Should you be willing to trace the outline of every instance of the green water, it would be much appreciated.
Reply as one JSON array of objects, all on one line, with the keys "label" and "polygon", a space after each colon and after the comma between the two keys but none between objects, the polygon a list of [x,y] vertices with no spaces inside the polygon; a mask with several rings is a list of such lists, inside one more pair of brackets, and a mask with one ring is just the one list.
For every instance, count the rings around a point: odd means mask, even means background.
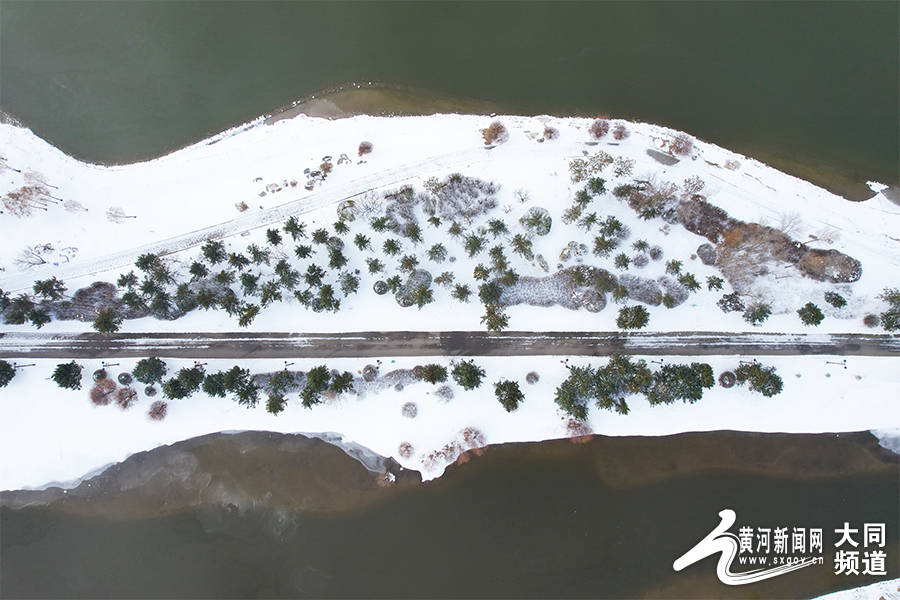
[{"label": "green water", "polygon": [[900,6],[895,2],[640,2],[532,3],[178,2],[4,2],[0,6],[0,106],[72,155],[93,161],[125,162],[161,154],[340,82],[379,81],[494,102],[510,111],[618,115],[665,124],[797,170],[837,172],[850,180],[898,183],[898,117],[898,21]]}]

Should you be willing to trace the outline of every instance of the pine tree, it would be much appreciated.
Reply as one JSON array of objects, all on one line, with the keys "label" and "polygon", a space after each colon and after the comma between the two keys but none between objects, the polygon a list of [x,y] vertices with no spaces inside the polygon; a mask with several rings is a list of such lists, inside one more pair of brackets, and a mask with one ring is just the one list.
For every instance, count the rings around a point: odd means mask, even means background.
[{"label": "pine tree", "polygon": [[139,360],[132,371],[132,374],[136,380],[147,385],[151,385],[161,381],[167,371],[165,362],[158,358],[154,357]]},{"label": "pine tree", "polygon": [[216,240],[208,240],[201,248],[202,253],[206,259],[212,264],[215,265],[224,261],[227,257],[227,253],[223,242]]},{"label": "pine tree", "polygon": [[73,361],[66,363],[58,364],[55,369],[51,378],[60,388],[77,390],[81,388],[82,371],[83,366]]},{"label": "pine tree", "polygon": [[495,395],[500,403],[508,413],[515,410],[524,399],[524,396],[517,381],[504,380],[499,381],[494,384]]},{"label": "pine tree", "polygon": [[800,308],[797,312],[802,322],[806,325],[818,326],[824,318],[824,314],[822,312],[816,305],[811,302],[809,302]]},{"label": "pine tree", "polygon": [[647,325],[649,318],[649,314],[645,307],[641,305],[636,305],[621,308],[617,318],[617,326],[622,329],[640,329]]},{"label": "pine tree", "polygon": [[0,360],[0,388],[6,387],[15,376],[16,372],[15,368],[8,362],[4,360]]},{"label": "pine tree", "polygon": [[100,333],[113,333],[119,330],[122,323],[122,319],[112,307],[98,311],[97,315],[93,322],[93,328]]},{"label": "pine tree", "polygon": [[783,387],[783,382],[780,376],[777,375],[775,367],[764,367],[758,363],[740,365],[734,372],[736,380],[739,386],[749,382],[749,389],[758,392],[767,397],[771,397],[776,395],[782,391]]},{"label": "pine tree", "polygon": [[440,365],[434,363],[430,363],[423,366],[422,367],[420,378],[427,382],[434,384],[445,382],[447,378],[447,369]]},{"label": "pine tree", "polygon": [[312,369],[307,373],[307,377],[305,385],[301,392],[301,402],[304,407],[311,408],[314,404],[318,404],[321,400],[320,396],[328,387],[331,375],[326,365],[320,365]]},{"label": "pine tree", "polygon": [[477,366],[473,360],[464,360],[455,364],[451,371],[451,375],[458,385],[467,390],[471,390],[479,387],[485,374],[485,370]]},{"label": "pine tree", "polygon": [[40,295],[45,299],[50,300],[58,300],[62,298],[66,290],[66,286],[54,276],[46,280],[35,281],[33,288],[35,294]]}]

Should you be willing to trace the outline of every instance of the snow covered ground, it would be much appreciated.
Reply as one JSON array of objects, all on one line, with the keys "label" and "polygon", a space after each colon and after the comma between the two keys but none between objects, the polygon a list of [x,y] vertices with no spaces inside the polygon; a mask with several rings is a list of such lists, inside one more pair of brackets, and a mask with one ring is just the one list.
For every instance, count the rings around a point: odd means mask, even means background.
[{"label": "snow covered ground", "polygon": [[[669,167],[658,162],[645,151],[664,146],[677,132],[653,125],[626,122],[630,137],[615,142],[610,134],[594,144],[588,133],[589,119],[538,117],[499,117],[510,131],[509,141],[486,151],[479,132],[492,120],[487,117],[451,115],[393,118],[361,116],[333,121],[300,116],[270,124],[253,123],[149,162],[113,168],[78,163],[23,128],[0,124],[0,147],[6,168],[0,175],[0,195],[40,181],[53,186],[48,192],[61,200],[20,219],[6,212],[0,216],[4,236],[0,244],[0,288],[11,291],[28,288],[34,280],[58,274],[72,291],[97,279],[115,281],[143,250],[172,250],[171,264],[181,275],[199,254],[198,245],[211,234],[226,241],[229,251],[243,251],[249,243],[263,244],[265,225],[279,227],[288,214],[299,213],[310,230],[332,227],[336,201],[377,188],[382,192],[409,183],[421,191],[426,180],[455,172],[499,183],[498,207],[483,218],[503,218],[515,234],[519,218],[534,205],[548,209],[554,224],[547,236],[533,236],[534,251],[546,257],[551,275],[557,267],[577,264],[558,260],[561,251],[571,240],[590,246],[595,234],[563,223],[561,216],[582,184],[570,182],[569,161],[600,150],[634,162],[633,175],[616,177],[606,168],[607,192],[585,211],[616,217],[629,227],[632,235],[608,257],[599,258],[588,252],[582,263],[613,270],[613,255],[621,251],[632,256],[631,244],[640,239],[664,248],[664,257],[627,273],[650,278],[663,276],[667,260],[682,260],[684,272],[692,272],[704,288],[674,310],[652,306],[649,329],[663,331],[698,329],[737,331],[749,329],[739,312],[724,314],[714,305],[723,292],[707,292],[704,279],[719,272],[701,263],[694,252],[706,239],[658,219],[643,221],[608,191],[638,176],[679,184],[694,175],[706,182],[705,196],[735,218],[782,227],[811,247],[840,250],[863,262],[863,278],[852,284],[818,283],[792,270],[774,270],[755,284],[755,293],[772,302],[775,314],[758,329],[765,331],[811,331],[798,320],[795,310],[811,299],[827,316],[815,332],[862,331],[861,316],[886,309],[876,295],[896,282],[900,267],[900,208],[880,194],[863,203],[850,203],[808,183],[711,144],[696,141],[692,155]],[[435,286],[435,302],[420,309],[400,309],[391,295],[375,296],[364,258],[380,255],[382,242],[396,234],[374,232],[359,218],[345,237],[349,271],[361,271],[360,293],[343,299],[340,313],[312,313],[290,298],[263,309],[249,329],[257,331],[344,331],[384,329],[479,329],[483,309],[476,300],[463,305],[449,298],[449,290]],[[486,249],[501,241],[487,236],[485,251],[471,259],[445,229],[422,224],[424,241],[413,247],[404,239],[401,254],[387,261],[386,275],[402,254],[417,253],[422,265],[437,274],[448,270],[458,282],[470,282],[473,265],[488,262]],[[510,329],[615,329],[616,306],[595,314],[563,308],[519,306],[509,308]],[[147,318],[127,321],[122,331],[206,331],[236,328],[235,320],[216,310],[194,311],[174,322]],[[25,246],[50,243],[49,263],[21,272],[14,261]],[[334,172],[311,192],[304,191],[304,168],[317,169],[325,155],[333,157]],[[512,254],[506,245],[506,257],[520,275],[547,276],[535,263]],[[421,255],[434,243],[444,243],[455,263],[427,264]],[[43,331],[87,331],[90,323],[52,322]],[[822,302],[823,291],[839,291],[849,302],[839,310]],[[357,253],[350,240],[359,232],[372,238],[372,251]],[[373,142],[375,150],[360,161],[355,152],[361,139]],[[559,138],[538,143],[546,124],[559,129]],[[242,214],[234,206],[242,201],[251,207]],[[343,152],[352,158],[349,163],[336,164]],[[107,217],[117,207],[125,217]],[[291,243],[284,252],[292,260]]]},{"label": "snow covered ground", "polygon": [[[448,462],[440,456],[428,461],[428,455],[454,442],[463,448],[462,431],[470,426],[478,430],[487,444],[568,437],[567,420],[553,401],[555,389],[568,374],[563,357],[474,358],[487,373],[480,388],[468,392],[449,380],[454,396],[448,401],[435,395],[438,387],[421,381],[406,385],[401,392],[390,388],[361,396],[347,393],[306,410],[293,393],[283,413],[275,416],[265,411],[265,395],[254,409],[244,408],[229,398],[211,398],[200,392],[186,399],[168,401],[168,414],[163,421],[153,421],[146,415],[152,400],[141,393],[136,404],[123,411],[115,403],[95,407],[88,398],[91,371],[101,366],[101,361],[78,361],[85,366],[82,391],[61,390],[47,380],[57,360],[35,360],[36,366],[23,368],[0,396],[0,452],[11,459],[0,462],[0,489],[35,487],[76,479],[139,451],[216,431],[265,430],[284,432],[338,432],[357,443],[432,478],[440,475]],[[893,368],[896,358],[849,358],[845,369],[837,357],[767,357],[762,363],[776,366],[785,383],[783,393],[769,399],[740,387],[709,389],[698,403],[651,406],[641,397],[628,398],[631,411],[627,416],[591,407],[588,422],[593,432],[606,435],[665,435],[688,431],[731,430],[770,432],[834,432],[879,429],[882,437],[900,436],[900,424],[894,391],[900,388],[900,372]],[[493,383],[504,378],[518,381],[526,399],[515,411],[507,413],[493,395]],[[294,360],[291,370],[305,370],[320,364],[357,374],[368,362],[362,359]],[[432,361],[449,366],[448,358],[383,358],[379,374]],[[252,360],[239,363],[256,374],[284,369],[283,360]],[[702,357],[717,373],[737,367],[741,357]],[[111,375],[133,368],[135,359],[123,359],[109,369]],[[209,360],[206,372],[230,368],[237,361]],[[569,365],[603,364],[606,360],[571,356]],[[192,360],[166,360],[170,372],[193,364]],[[410,401],[416,404],[416,418],[402,416],[402,406]],[[401,456],[398,446],[407,441],[414,449],[409,457]],[[524,375],[535,370],[541,378],[536,384],[526,384]],[[667,364],[690,360],[666,357]],[[459,448],[446,453],[451,462]]]}]

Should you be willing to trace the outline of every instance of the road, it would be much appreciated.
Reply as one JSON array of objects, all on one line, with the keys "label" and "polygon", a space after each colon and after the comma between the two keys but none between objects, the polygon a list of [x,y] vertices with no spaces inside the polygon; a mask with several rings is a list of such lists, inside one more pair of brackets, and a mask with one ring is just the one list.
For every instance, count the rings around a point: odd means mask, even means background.
[{"label": "road", "polygon": [[380,358],[406,356],[538,356],[543,355],[604,356],[614,353],[693,356],[706,355],[780,356],[803,355],[868,356],[900,356],[900,336],[860,334],[802,334],[703,332],[534,332],[512,331],[496,333],[482,331],[317,333],[123,333],[106,335],[94,333],[74,334],[0,333],[0,358],[114,358],[155,356],[192,359],[317,358],[347,357],[358,358]]},{"label": "road", "polygon": [[282,222],[291,216],[307,213],[344,200],[354,198],[376,189],[393,187],[424,174],[443,173],[464,169],[474,162],[487,160],[491,155],[478,146],[470,149],[434,156],[379,171],[347,181],[326,181],[320,189],[294,200],[258,211],[249,211],[234,219],[184,233],[153,243],[117,251],[103,256],[86,258],[59,265],[43,265],[21,272],[0,275],[0,289],[15,293],[31,290],[34,281],[53,275],[64,281],[98,274],[117,269],[131,267],[141,254],[150,253],[164,256],[202,245],[207,239],[221,239],[259,228]]}]

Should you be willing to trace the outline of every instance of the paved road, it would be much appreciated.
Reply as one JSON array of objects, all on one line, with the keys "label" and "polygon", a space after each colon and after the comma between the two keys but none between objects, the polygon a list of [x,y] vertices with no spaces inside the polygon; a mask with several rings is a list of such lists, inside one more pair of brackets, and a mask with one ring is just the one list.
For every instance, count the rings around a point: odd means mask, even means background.
[{"label": "paved road", "polygon": [[143,246],[129,248],[102,256],[77,260],[56,266],[42,265],[23,272],[0,273],[0,289],[16,293],[30,290],[35,280],[53,275],[64,281],[132,266],[140,254],[152,253],[164,256],[203,244],[208,239],[221,239],[284,221],[290,216],[304,214],[341,201],[360,196],[372,190],[392,187],[425,174],[446,172],[465,169],[474,162],[487,160],[491,155],[476,145],[471,149],[443,154],[382,170],[347,181],[328,181],[318,190],[297,199],[259,211],[249,211],[234,219],[185,233]]},{"label": "paved road", "polygon": [[740,355],[753,356],[774,355],[900,356],[900,336],[859,334],[773,334],[769,333],[681,332],[658,333],[646,332],[521,332],[448,331],[444,332],[370,332],[323,334],[319,333],[137,333],[105,335],[93,333],[80,334],[0,333],[0,358],[106,358],[156,356],[201,359],[372,357],[421,356],[522,356],[555,355],[604,356],[615,352],[648,355]]}]

